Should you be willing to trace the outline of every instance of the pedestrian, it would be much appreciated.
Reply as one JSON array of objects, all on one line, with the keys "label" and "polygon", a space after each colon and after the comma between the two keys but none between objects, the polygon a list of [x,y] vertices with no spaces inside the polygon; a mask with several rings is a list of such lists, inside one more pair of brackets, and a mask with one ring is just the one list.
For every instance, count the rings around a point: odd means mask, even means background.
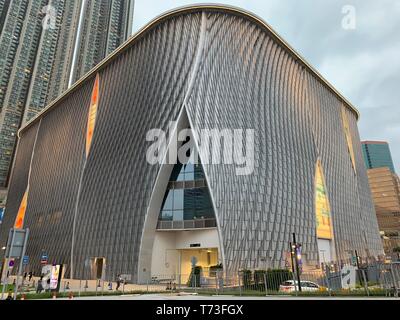
[{"label": "pedestrian", "polygon": [[121,277],[119,274],[117,277],[117,284],[116,289],[118,292],[121,282]]},{"label": "pedestrian", "polygon": [[31,272],[29,272],[29,276],[28,280],[30,283],[33,276],[33,273]]},{"label": "pedestrian", "polygon": [[41,293],[43,291],[43,287],[42,283],[43,277],[41,276],[38,282],[37,289],[36,293]]}]

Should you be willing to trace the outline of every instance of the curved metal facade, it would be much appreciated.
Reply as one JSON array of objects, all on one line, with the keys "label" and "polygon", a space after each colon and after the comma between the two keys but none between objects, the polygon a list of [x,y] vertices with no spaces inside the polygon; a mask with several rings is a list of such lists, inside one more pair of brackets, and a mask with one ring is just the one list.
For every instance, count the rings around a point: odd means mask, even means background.
[{"label": "curved metal facade", "polygon": [[[314,183],[317,161],[321,160],[332,214],[335,250],[338,259],[348,258],[348,250],[357,250],[361,256],[377,256],[383,252],[363,161],[357,126],[357,113],[268,29],[252,16],[227,8],[206,6],[189,8],[165,15],[135,38],[97,70],[100,82],[96,124],[89,156],[85,161],[85,141],[87,118],[95,76],[94,72],[20,132],[20,138],[5,216],[0,231],[0,245],[5,244],[9,229],[13,224],[29,178],[29,192],[25,224],[31,231],[27,254],[34,265],[39,265],[41,249],[45,249],[51,260],[70,265],[74,215],[76,219],[74,254],[74,276],[83,278],[85,260],[92,257],[105,257],[107,262],[106,275],[131,274],[137,279],[141,244],[147,210],[160,166],[146,163],[146,132],[153,128],[167,129],[169,122],[177,120],[182,108],[186,109],[192,129],[255,128],[255,166],[253,175],[236,176],[232,165],[203,165],[214,204],[225,265],[228,270],[257,267],[264,256],[277,265],[284,266],[291,233],[295,232],[309,263],[318,264]],[[343,107],[347,115],[354,152],[354,167],[347,142],[341,114]],[[32,161],[31,156],[36,134],[37,138]]]}]

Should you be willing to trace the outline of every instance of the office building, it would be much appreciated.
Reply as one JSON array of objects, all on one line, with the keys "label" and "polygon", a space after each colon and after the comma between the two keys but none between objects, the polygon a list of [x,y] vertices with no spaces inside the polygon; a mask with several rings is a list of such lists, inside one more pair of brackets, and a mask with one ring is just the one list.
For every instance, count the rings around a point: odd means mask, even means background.
[{"label": "office building", "polygon": [[386,254],[391,254],[394,247],[400,246],[400,184],[399,177],[391,171],[389,167],[383,167],[381,168],[371,169],[367,170],[372,196],[374,202],[379,228],[384,238],[384,244]]},{"label": "office building", "polygon": [[365,163],[367,169],[371,169],[385,167],[391,168],[390,169],[393,174],[395,171],[388,143],[383,141],[362,141],[362,147],[363,155]]}]

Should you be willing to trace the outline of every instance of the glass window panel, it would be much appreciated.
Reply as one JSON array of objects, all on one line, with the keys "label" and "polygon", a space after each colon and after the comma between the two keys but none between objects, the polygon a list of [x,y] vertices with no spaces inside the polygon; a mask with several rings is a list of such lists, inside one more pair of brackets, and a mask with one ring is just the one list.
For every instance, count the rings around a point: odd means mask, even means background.
[{"label": "glass window panel", "polygon": [[204,175],[203,170],[201,164],[196,164],[194,170],[194,178],[195,180],[204,179]]},{"label": "glass window panel", "polygon": [[182,210],[177,210],[173,211],[173,220],[176,221],[183,221],[184,213],[184,211]]},{"label": "glass window panel", "polygon": [[193,173],[194,171],[194,164],[190,162],[188,162],[185,166],[185,173]]},{"label": "glass window panel", "polygon": [[167,196],[165,200],[163,210],[172,210],[173,208],[173,190],[169,190],[166,192],[168,192]]},{"label": "glass window panel", "polygon": [[178,177],[181,172],[182,168],[182,164],[179,163],[175,165],[172,171],[172,172],[171,176],[170,181],[177,181]]},{"label": "glass window panel", "polygon": [[191,181],[195,180],[195,176],[194,172],[186,172],[185,175],[185,181]]},{"label": "glass window panel", "polygon": [[184,190],[182,189],[178,189],[180,190],[174,190],[174,195],[173,204],[174,210],[183,210],[184,208]]},{"label": "glass window panel", "polygon": [[177,181],[184,181],[185,179],[185,175],[183,169],[179,174],[176,180]]},{"label": "glass window panel", "polygon": [[193,220],[195,215],[195,210],[193,209],[185,209],[184,212],[184,220]]},{"label": "glass window panel", "polygon": [[208,192],[207,192],[206,188],[198,188],[200,189],[196,189],[196,209],[210,208],[211,206],[211,202],[209,198]]},{"label": "glass window panel", "polygon": [[173,211],[163,210],[162,213],[161,220],[164,220],[169,221],[173,219]]},{"label": "glass window panel", "polygon": [[196,189],[187,189],[185,190],[184,191],[184,206],[185,210],[188,209],[194,209],[195,207],[195,201]]}]

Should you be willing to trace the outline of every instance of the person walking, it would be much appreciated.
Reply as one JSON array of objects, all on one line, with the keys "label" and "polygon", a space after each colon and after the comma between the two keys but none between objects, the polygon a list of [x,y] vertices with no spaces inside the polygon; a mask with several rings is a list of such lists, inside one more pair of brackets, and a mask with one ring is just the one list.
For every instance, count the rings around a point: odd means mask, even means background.
[{"label": "person walking", "polygon": [[30,283],[33,276],[32,270],[31,272],[29,272],[28,280]]},{"label": "person walking", "polygon": [[43,291],[43,287],[42,283],[43,277],[40,277],[39,281],[38,282],[37,289],[36,293],[41,293]]},{"label": "person walking", "polygon": [[116,280],[117,284],[116,289],[118,291],[120,287],[121,283],[121,279],[122,281],[121,276],[122,275],[118,275],[117,278],[117,282]]}]

